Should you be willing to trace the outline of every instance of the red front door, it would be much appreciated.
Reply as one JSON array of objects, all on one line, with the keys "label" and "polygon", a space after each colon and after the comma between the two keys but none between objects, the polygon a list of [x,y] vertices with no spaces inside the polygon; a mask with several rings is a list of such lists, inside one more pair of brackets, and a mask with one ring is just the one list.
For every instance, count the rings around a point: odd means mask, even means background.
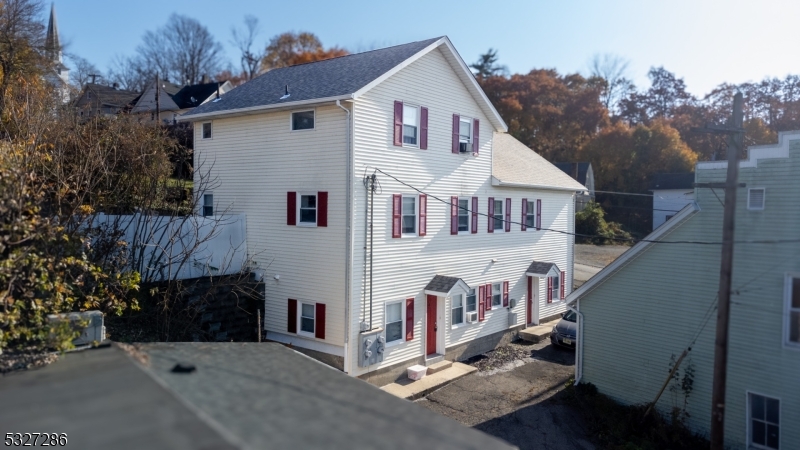
[{"label": "red front door", "polygon": [[426,338],[426,355],[431,355],[436,353],[436,338],[438,329],[437,318],[437,296],[431,295],[427,295],[427,310],[426,321],[427,325]]}]

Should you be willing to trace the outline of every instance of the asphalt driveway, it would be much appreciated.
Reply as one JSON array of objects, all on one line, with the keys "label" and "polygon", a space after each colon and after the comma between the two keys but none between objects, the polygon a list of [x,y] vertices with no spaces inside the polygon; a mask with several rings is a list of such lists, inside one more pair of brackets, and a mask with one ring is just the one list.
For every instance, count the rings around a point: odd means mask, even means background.
[{"label": "asphalt driveway", "polygon": [[565,384],[574,374],[574,352],[567,349],[556,348],[549,344],[549,340],[538,344],[527,345],[517,343],[511,344],[525,349],[525,354],[530,356],[491,371],[477,372],[462,378],[418,401],[419,405],[502,439],[522,449],[553,450],[594,449],[586,435],[585,427],[581,420],[561,397]]}]

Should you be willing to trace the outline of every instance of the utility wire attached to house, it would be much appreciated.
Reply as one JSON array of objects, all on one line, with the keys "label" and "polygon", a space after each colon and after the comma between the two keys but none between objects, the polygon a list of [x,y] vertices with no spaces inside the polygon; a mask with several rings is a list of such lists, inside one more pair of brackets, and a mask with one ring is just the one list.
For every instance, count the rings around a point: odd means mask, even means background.
[{"label": "utility wire attached to house", "polygon": [[[685,240],[669,241],[645,239],[625,238],[610,237],[604,236],[570,232],[562,230],[540,227],[541,230],[550,231],[561,234],[589,238],[599,238],[621,242],[634,244],[642,242],[657,244],[679,244],[702,245],[723,245],[723,241],[695,241]],[[468,208],[451,203],[449,200],[443,199],[419,189],[412,185],[403,181],[396,177],[374,166],[367,166],[373,168],[373,173],[380,173],[390,178],[407,187],[447,205],[481,216],[490,217],[489,213],[482,213],[478,211],[473,211]],[[734,241],[735,244],[771,244],[800,243],[800,239],[775,239],[773,240],[746,240]],[[517,225],[523,225],[522,221],[506,220],[502,217],[490,216],[497,220]]]}]

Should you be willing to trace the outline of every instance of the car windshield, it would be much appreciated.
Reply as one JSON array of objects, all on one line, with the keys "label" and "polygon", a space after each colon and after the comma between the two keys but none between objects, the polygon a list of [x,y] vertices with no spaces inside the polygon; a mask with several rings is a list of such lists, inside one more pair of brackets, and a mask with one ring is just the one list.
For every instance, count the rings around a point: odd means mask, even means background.
[{"label": "car windshield", "polygon": [[570,309],[563,317],[563,319],[570,322],[576,322],[577,318],[577,316],[575,312],[571,310]]}]

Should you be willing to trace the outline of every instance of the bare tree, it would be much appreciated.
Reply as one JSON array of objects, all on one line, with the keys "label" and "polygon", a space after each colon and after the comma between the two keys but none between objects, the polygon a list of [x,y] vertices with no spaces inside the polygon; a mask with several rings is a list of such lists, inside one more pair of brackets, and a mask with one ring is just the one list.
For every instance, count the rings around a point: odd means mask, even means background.
[{"label": "bare tree", "polygon": [[595,54],[589,63],[590,75],[604,80],[606,85],[601,96],[601,101],[612,114],[617,111],[619,102],[634,90],[634,85],[626,76],[628,72],[629,61],[617,55],[608,54]]},{"label": "bare tree", "polygon": [[44,26],[41,20],[42,4],[41,0],[2,0],[0,4],[0,109],[5,103],[4,96],[8,86],[14,78],[23,74],[40,73],[46,60],[42,57],[44,48]]},{"label": "bare tree", "polygon": [[116,55],[105,77],[109,83],[115,83],[123,89],[141,92],[145,89],[147,85],[152,79],[152,75],[153,71],[145,64],[139,61],[139,57],[125,57],[120,55]]},{"label": "bare tree", "polygon": [[254,78],[260,72],[260,64],[265,55],[264,51],[253,50],[254,41],[260,33],[260,30],[257,18],[251,15],[246,15],[244,19],[244,28],[231,27],[232,38],[231,42],[238,48],[241,54],[240,61],[242,72],[248,81]]},{"label": "bare tree", "polygon": [[99,69],[93,64],[85,58],[75,55],[68,55],[68,58],[72,67],[70,71],[70,81],[74,88],[80,90],[83,86],[91,81],[98,84],[107,84]]}]

